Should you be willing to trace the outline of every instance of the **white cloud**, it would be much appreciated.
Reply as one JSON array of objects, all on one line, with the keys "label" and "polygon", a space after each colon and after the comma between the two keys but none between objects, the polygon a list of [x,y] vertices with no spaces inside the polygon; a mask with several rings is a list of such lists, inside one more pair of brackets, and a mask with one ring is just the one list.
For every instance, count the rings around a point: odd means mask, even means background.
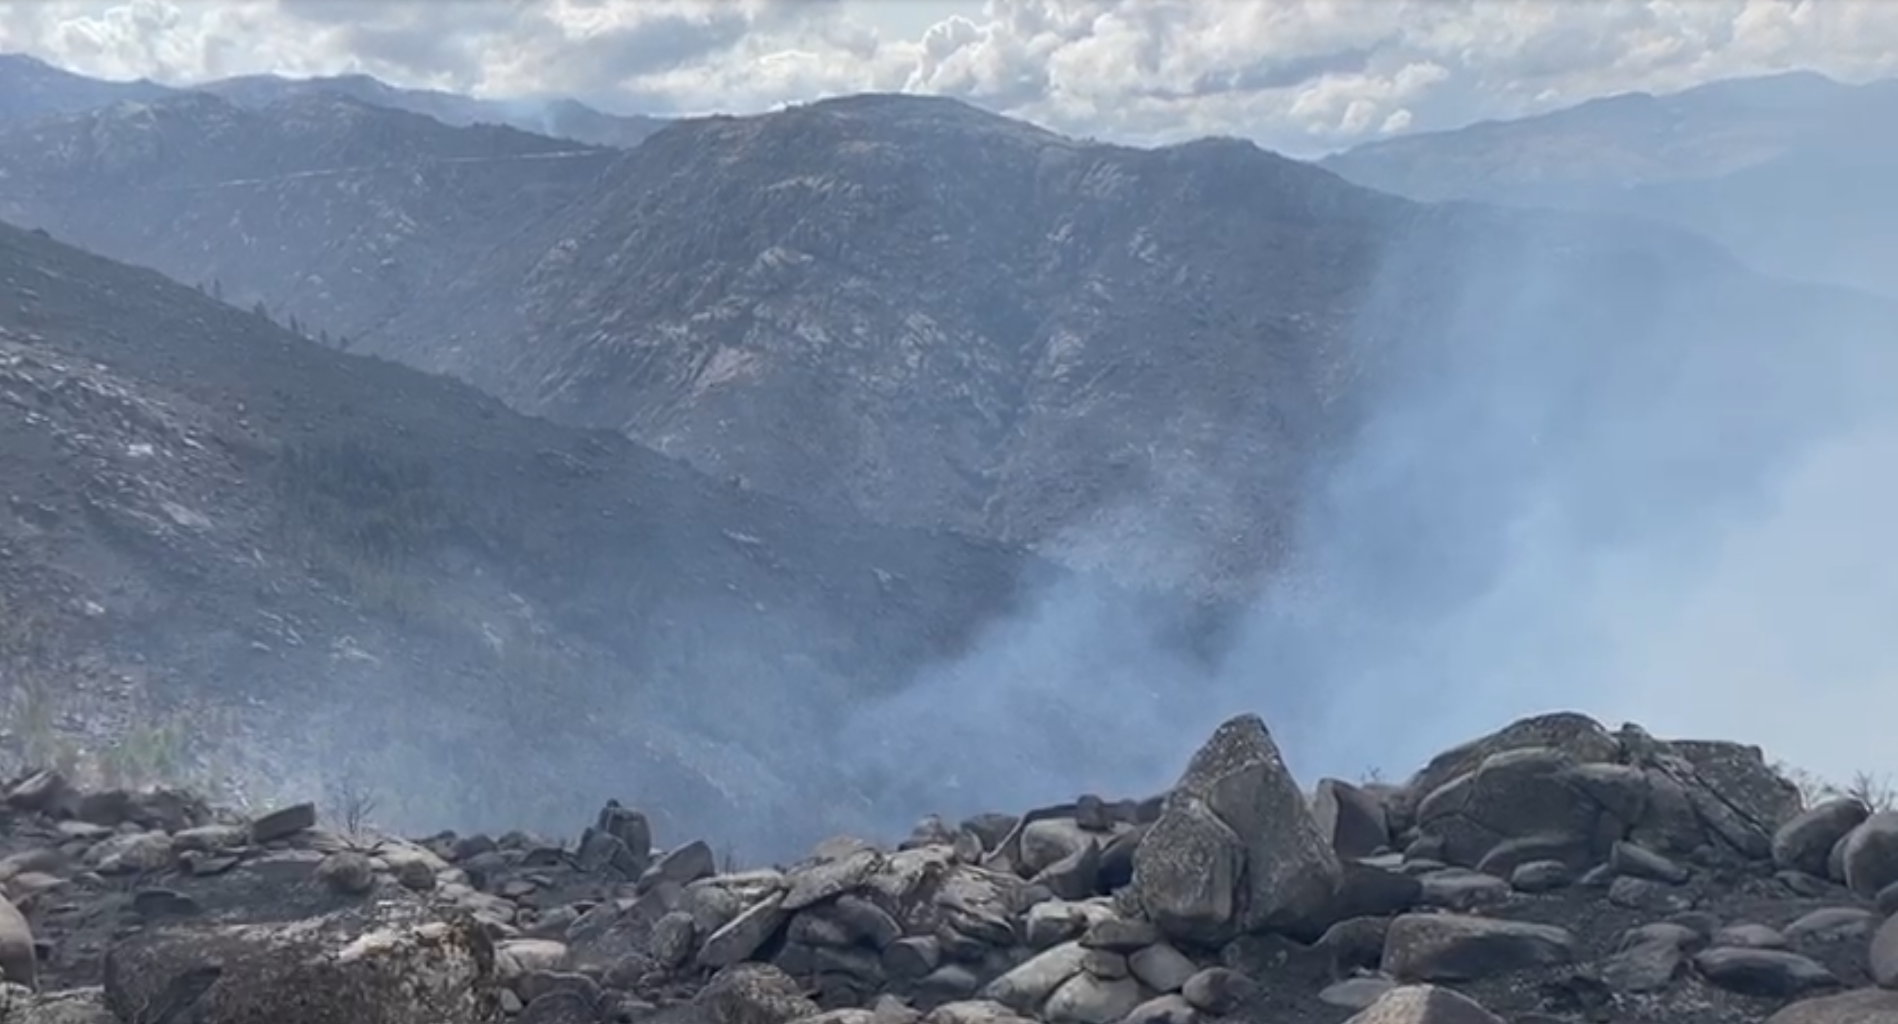
[{"label": "white cloud", "polygon": [[1302,154],[1396,131],[1454,126],[1478,118],[1511,116],[1629,89],[1669,90],[1724,76],[1810,67],[1851,81],[1898,72],[1898,5],[1884,0],[1603,0],[1586,4],[1530,0],[665,0],[25,0],[0,3],[0,48],[31,52],[86,73],[183,81],[258,70],[304,74],[364,71],[395,82],[493,94],[568,93],[622,109],[744,112],[843,92],[901,89],[958,96],[1075,133],[1151,142],[1209,133],[1245,135]]}]

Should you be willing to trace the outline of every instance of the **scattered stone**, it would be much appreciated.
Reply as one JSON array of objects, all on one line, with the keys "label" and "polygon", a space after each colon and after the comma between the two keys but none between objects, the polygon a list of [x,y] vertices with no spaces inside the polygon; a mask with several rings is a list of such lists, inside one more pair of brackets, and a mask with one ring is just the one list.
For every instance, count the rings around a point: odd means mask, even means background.
[{"label": "scattered stone", "polygon": [[250,827],[251,841],[258,844],[264,844],[287,838],[300,831],[315,828],[317,821],[317,811],[314,803],[305,802],[286,807],[253,820]]},{"label": "scattered stone", "polygon": [[1451,990],[1431,985],[1409,985],[1391,989],[1360,1013],[1351,1018],[1346,1024],[1505,1024],[1502,1020],[1468,997]]},{"label": "scattered stone", "polygon": [[1716,986],[1747,995],[1785,999],[1840,985],[1838,979],[1824,966],[1808,957],[1784,950],[1736,948],[1712,948],[1697,954],[1692,962],[1700,974]]},{"label": "scattered stone", "polygon": [[1449,982],[1475,980],[1532,967],[1568,964],[1575,958],[1575,939],[1567,930],[1551,926],[1447,913],[1434,914],[1412,913],[1395,918],[1387,933],[1383,959],[1385,970],[1400,981]]}]

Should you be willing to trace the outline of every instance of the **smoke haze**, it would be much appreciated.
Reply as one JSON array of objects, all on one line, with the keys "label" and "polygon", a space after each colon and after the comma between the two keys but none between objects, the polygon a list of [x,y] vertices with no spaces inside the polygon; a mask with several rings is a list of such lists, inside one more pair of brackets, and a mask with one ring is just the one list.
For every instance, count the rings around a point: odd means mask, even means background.
[{"label": "smoke haze", "polygon": [[[1214,659],[1200,659],[1086,582],[1069,580],[1043,593],[1027,614],[996,628],[969,658],[926,674],[896,698],[857,713],[845,732],[865,774],[900,784],[909,814],[1055,803],[1085,791],[1142,796],[1168,785],[1193,747],[1225,716],[1250,709],[1266,715],[1300,778],[1406,775],[1435,752],[1529,713],[1568,708],[1668,735],[1759,743],[1774,757],[1842,782],[1877,752],[1898,704],[1888,617],[1898,595],[1898,557],[1884,535],[1898,508],[1887,469],[1898,452],[1898,422],[1881,392],[1895,366],[1877,308],[1859,296],[1819,292],[1822,322],[1788,315],[1793,290],[1748,277],[1711,249],[1672,235],[1625,244],[1599,226],[1549,217],[1499,232],[1447,236],[1431,228],[1394,242],[1354,333],[1351,355],[1365,390],[1361,425],[1306,493],[1292,567],[1244,606]],[[1126,558],[1181,557],[1176,516],[1228,498],[1227,485],[1248,473],[1247,452],[1180,478],[1196,489],[1115,510],[1142,517],[1165,551],[1125,551]],[[1608,309],[1641,326],[1636,334],[1607,334]]]}]

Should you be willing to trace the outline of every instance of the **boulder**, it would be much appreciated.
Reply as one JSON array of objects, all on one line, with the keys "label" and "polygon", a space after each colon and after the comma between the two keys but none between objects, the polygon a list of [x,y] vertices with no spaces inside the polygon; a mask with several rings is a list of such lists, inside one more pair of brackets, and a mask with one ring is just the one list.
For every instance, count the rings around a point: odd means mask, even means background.
[{"label": "boulder", "polygon": [[1158,819],[1134,853],[1133,891],[1145,914],[1169,936],[1188,943],[1213,944],[1247,931],[1277,930],[1314,933],[1323,928],[1339,882],[1341,867],[1261,719],[1247,714],[1224,722],[1192,759],[1178,785],[1168,794]]},{"label": "boulder", "polygon": [[112,944],[104,963],[104,1002],[122,1021],[188,1019],[198,1024],[424,1024],[500,1022],[494,948],[484,930],[470,917],[431,918],[412,907],[340,911],[314,918],[259,923],[175,925],[135,933]]}]

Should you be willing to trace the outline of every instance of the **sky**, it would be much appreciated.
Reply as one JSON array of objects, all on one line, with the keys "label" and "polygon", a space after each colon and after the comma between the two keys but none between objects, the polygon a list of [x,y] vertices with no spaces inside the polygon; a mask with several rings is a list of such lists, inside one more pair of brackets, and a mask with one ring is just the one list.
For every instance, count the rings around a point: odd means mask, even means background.
[{"label": "sky", "polygon": [[0,51],[25,52],[87,74],[182,83],[244,73],[322,74],[363,71],[399,85],[443,88],[491,97],[569,95],[625,113],[748,113],[855,91],[908,91],[952,96],[1075,135],[1142,144],[1214,134],[1244,137],[1292,155],[1311,156],[1394,133],[1457,127],[1477,120],[1513,117],[1625,91],[1669,91],[1720,78],[1804,68],[1851,82],[1892,75],[1898,63],[1898,4],[1884,0],[973,0],[114,0],[0,0]]}]

